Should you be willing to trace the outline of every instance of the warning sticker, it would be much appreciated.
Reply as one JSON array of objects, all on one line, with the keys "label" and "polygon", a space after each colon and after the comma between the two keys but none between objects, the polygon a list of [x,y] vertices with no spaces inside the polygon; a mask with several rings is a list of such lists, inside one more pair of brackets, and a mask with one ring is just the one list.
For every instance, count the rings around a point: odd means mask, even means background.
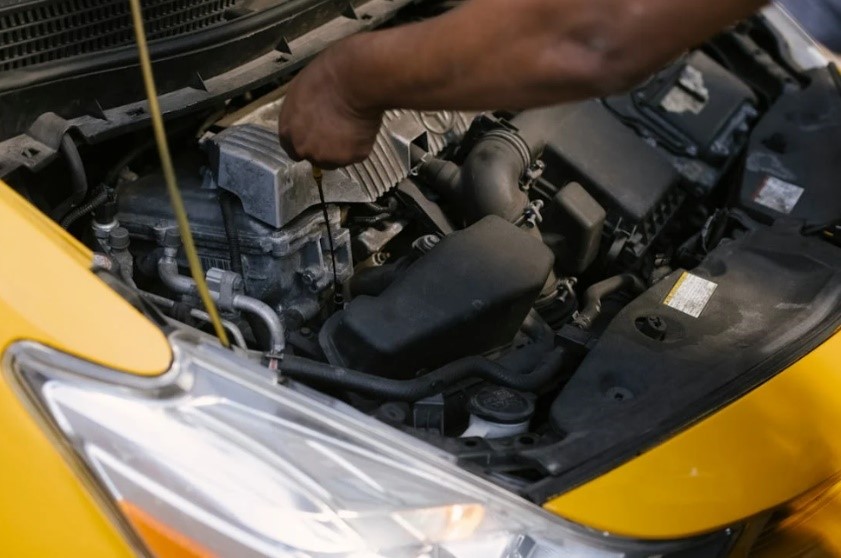
[{"label": "warning sticker", "polygon": [[664,299],[663,304],[689,315],[697,319],[703,311],[717,287],[716,283],[699,277],[688,272],[684,272]]},{"label": "warning sticker", "polygon": [[754,195],[753,200],[759,204],[781,213],[790,214],[796,205],[803,193],[804,189],[794,184],[785,181],[773,176],[768,175]]}]

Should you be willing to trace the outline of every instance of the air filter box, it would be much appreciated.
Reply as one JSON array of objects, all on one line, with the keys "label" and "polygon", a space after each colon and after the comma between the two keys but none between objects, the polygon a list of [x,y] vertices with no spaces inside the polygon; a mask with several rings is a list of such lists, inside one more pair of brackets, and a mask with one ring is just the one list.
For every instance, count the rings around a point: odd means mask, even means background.
[{"label": "air filter box", "polygon": [[547,280],[554,258],[545,244],[527,232],[498,217],[489,216],[466,229],[447,236],[432,250],[421,258],[377,297],[358,296],[342,311],[330,318],[320,334],[320,344],[331,363],[385,376],[399,378],[413,377],[419,370],[433,368],[463,356],[481,354],[510,342],[515,335]]}]

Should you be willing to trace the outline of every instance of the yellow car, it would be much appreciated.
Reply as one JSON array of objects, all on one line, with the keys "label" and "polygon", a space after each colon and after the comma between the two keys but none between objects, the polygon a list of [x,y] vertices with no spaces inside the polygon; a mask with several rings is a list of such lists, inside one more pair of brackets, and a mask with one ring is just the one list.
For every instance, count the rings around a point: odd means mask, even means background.
[{"label": "yellow car", "polygon": [[435,16],[452,2],[294,0],[149,0],[143,4],[164,117],[193,233],[231,348],[217,339],[190,275],[153,143],[126,4],[100,0],[0,0],[0,345],[0,547],[4,556],[564,557],[841,556],[841,272],[839,165],[841,158],[841,74],[785,13],[773,7],[697,47],[624,95],[518,113],[388,112],[370,159],[323,175],[323,204],[310,166],[284,154],[273,131],[286,80],[320,49],[353,32]]}]

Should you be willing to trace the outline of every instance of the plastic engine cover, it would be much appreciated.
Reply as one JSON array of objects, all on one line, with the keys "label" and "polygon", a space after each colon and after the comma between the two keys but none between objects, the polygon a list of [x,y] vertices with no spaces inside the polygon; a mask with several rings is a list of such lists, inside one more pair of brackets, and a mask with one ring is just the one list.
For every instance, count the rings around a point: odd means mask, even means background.
[{"label": "plastic engine cover", "polygon": [[811,82],[806,89],[788,92],[782,96],[757,125],[751,137],[739,199],[740,205],[756,218],[766,223],[785,217],[800,220],[810,226],[828,225],[841,218],[841,198],[838,177],[838,163],[841,151],[841,77],[835,69],[828,68],[814,71],[810,74]]},{"label": "plastic engine cover", "polygon": [[435,367],[464,356],[484,353],[511,341],[547,280],[554,258],[551,252],[541,241],[525,231],[498,217],[490,216],[463,230],[447,236],[431,251],[416,262],[399,278],[377,297],[361,296],[354,299],[343,312],[335,314],[322,329],[320,343],[331,363],[385,376],[401,378],[412,377],[417,371]]},{"label": "plastic engine cover", "polygon": [[[836,247],[817,238],[801,236],[796,225],[759,229],[737,240],[722,243],[691,273],[678,270],[627,305],[614,319],[550,408],[552,426],[567,437],[559,444],[536,458],[569,488],[601,467],[611,466],[743,394],[781,370],[835,331],[841,312],[841,254]],[[553,484],[545,493],[558,492],[560,484]]]}]

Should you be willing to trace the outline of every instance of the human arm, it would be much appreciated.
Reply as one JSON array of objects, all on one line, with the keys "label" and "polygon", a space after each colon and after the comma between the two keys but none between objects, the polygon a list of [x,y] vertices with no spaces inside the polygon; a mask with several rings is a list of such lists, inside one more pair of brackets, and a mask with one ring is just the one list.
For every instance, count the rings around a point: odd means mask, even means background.
[{"label": "human arm", "polygon": [[383,110],[396,107],[423,110],[481,110],[503,108],[526,108],[603,95],[627,88],[674,57],[732,22],[747,17],[766,2],[759,0],[471,0],[441,16],[415,24],[352,36],[325,51],[293,80],[280,115],[279,132],[283,145],[294,155],[328,168],[358,161],[367,156],[378,131]]}]

